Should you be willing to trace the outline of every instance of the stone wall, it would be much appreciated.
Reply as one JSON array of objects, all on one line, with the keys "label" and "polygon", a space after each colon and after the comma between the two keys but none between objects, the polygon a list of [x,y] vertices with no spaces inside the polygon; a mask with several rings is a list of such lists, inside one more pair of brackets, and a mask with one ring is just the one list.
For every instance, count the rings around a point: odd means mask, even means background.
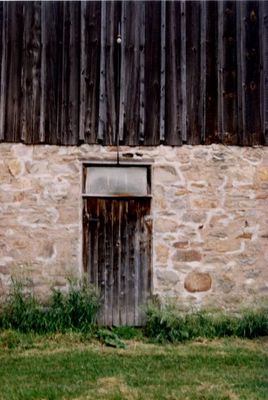
[{"label": "stone wall", "polygon": [[[156,148],[133,148],[121,147],[121,157],[139,160],[148,159],[153,162],[152,192],[153,238],[153,293],[169,297],[176,297],[182,306],[211,306],[231,308],[267,303],[268,289],[268,148],[227,147],[219,145],[207,146],[185,146],[176,148],[160,146]],[[85,145],[80,147],[30,146],[19,144],[0,144],[0,292],[4,292],[9,284],[11,276],[30,277],[39,293],[45,293],[50,286],[65,287],[67,276],[82,275],[82,200],[81,196],[82,176],[82,162],[94,159],[116,160],[116,149]]]}]

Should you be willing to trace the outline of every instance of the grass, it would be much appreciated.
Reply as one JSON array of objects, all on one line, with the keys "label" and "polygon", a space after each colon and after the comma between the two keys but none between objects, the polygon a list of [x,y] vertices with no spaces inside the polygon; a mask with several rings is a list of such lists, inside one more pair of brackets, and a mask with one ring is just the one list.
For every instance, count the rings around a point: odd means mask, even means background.
[{"label": "grass", "polygon": [[193,341],[177,345],[167,344],[163,345],[132,341],[125,341],[127,348],[121,349],[106,347],[97,342],[89,342],[82,333],[55,334],[48,336],[41,336],[34,334],[23,334],[11,330],[0,333],[0,400],[63,399],[87,400],[92,399],[118,400],[123,399],[136,400],[140,399],[197,400],[235,400],[239,399],[252,400],[267,399],[268,387],[268,338],[250,340],[233,338]]},{"label": "grass", "polygon": [[20,332],[33,332],[45,334],[51,332],[64,332],[70,330],[77,330],[83,332],[88,332],[95,326],[98,311],[100,307],[100,296],[96,289],[88,285],[86,280],[69,282],[69,287],[67,291],[52,290],[45,303],[40,300],[35,294],[32,286],[26,282],[21,282],[13,281],[10,292],[5,300],[1,305],[0,312],[0,328],[5,329],[14,329]]},{"label": "grass", "polygon": [[145,335],[150,338],[159,343],[170,342],[175,343],[195,339],[199,337],[208,338],[216,338],[233,336],[237,337],[250,339],[262,336],[268,336],[268,309],[263,307],[258,309],[242,310],[238,313],[218,311],[210,312],[205,310],[201,311],[196,311],[185,313],[178,310],[176,304],[168,303],[160,305],[152,303],[148,305],[146,312],[147,319],[145,329]]}]

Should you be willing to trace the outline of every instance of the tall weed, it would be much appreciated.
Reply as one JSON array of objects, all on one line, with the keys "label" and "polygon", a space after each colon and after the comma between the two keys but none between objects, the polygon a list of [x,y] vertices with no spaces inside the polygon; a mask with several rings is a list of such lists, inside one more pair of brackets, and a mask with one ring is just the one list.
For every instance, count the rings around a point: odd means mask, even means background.
[{"label": "tall weed", "polygon": [[237,314],[218,312],[211,313],[204,311],[185,313],[180,312],[174,304],[154,304],[152,303],[148,305],[146,313],[147,319],[145,330],[145,335],[157,342],[179,342],[200,337],[211,338],[233,336],[244,338],[253,338],[268,335],[268,314],[266,309],[245,311]]},{"label": "tall weed", "polygon": [[100,297],[97,291],[88,285],[86,281],[84,280],[77,282],[70,282],[68,292],[62,292],[58,290],[53,290],[46,303],[43,303],[34,295],[33,290],[29,290],[28,286],[20,282],[13,282],[11,291],[0,313],[0,328],[7,329],[14,329],[23,332],[47,333],[52,332],[64,332],[68,330],[77,330],[83,332],[88,332],[96,322],[97,313],[100,307]]}]

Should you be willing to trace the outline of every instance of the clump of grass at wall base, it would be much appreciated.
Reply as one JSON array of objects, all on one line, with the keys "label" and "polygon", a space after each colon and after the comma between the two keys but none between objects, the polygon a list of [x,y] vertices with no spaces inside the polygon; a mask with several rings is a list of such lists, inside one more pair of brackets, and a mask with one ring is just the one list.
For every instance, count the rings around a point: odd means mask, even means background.
[{"label": "clump of grass at wall base", "polygon": [[[193,312],[185,312],[179,311],[177,305],[168,301],[164,304],[157,302],[149,302],[146,308],[146,325],[139,329],[132,327],[111,327],[105,328],[97,326],[97,316],[101,306],[101,297],[99,292],[88,284],[86,280],[70,282],[68,291],[62,291],[52,289],[50,296],[44,304],[34,293],[33,287],[28,286],[21,282],[14,281],[9,294],[0,309],[0,330],[14,330],[18,332],[44,334],[56,332],[64,333],[68,331],[79,332],[90,337],[94,337],[106,344],[116,347],[124,347],[121,340],[148,340],[160,343],[169,342],[176,343],[201,337],[208,338],[216,338],[232,336],[244,338],[253,338],[268,335],[268,312],[267,308],[243,311],[236,313],[199,311]],[[12,340],[16,341],[16,336]]]}]

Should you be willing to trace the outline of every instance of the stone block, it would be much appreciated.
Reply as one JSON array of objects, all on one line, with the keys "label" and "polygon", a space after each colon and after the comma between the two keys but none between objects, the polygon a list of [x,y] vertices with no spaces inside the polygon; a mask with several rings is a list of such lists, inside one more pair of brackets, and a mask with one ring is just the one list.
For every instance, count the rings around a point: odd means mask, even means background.
[{"label": "stone block", "polygon": [[156,249],[155,247],[156,252],[156,256],[157,262],[166,263],[167,263],[169,254],[169,248],[167,246],[160,243],[161,244],[156,245]]},{"label": "stone block", "polygon": [[190,272],[186,277],[184,283],[184,288],[189,292],[202,292],[207,291],[211,289],[212,281],[211,275],[207,273],[195,272]]},{"label": "stone block", "polygon": [[8,167],[10,174],[14,177],[16,177],[20,175],[23,171],[23,165],[21,161],[17,159],[13,159],[8,162]]},{"label": "stone block", "polygon": [[178,281],[179,283],[179,277],[177,273],[175,271],[171,270],[166,270],[162,269],[164,270],[157,270],[156,273],[157,279],[163,283],[170,284],[176,284]]},{"label": "stone block", "polygon": [[190,249],[191,250],[177,250],[173,258],[173,261],[180,262],[188,262],[201,261],[202,257],[202,255],[199,251]]},{"label": "stone block", "polygon": [[177,181],[180,180],[176,170],[175,167],[167,165],[162,165],[164,166],[159,166],[155,167],[154,172],[154,178],[156,182],[165,184],[168,183],[172,183]]},{"label": "stone block", "polygon": [[156,218],[155,221],[154,227],[156,232],[163,232],[161,233],[168,232],[174,232],[178,229],[178,225],[176,221],[167,218],[159,217],[161,218]]},{"label": "stone block", "polygon": [[268,182],[268,166],[262,166],[257,169],[257,179],[261,181]]},{"label": "stone block", "polygon": [[189,241],[185,240],[186,241],[178,241],[173,244],[173,248],[174,247],[177,249],[184,249],[188,247],[189,247]]}]

